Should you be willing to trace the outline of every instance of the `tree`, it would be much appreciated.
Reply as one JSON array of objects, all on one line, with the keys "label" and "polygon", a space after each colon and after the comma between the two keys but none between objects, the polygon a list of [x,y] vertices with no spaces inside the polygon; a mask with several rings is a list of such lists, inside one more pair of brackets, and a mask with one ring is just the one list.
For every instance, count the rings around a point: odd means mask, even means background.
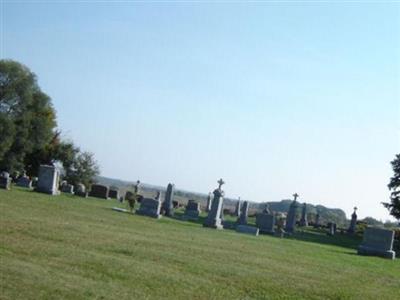
[{"label": "tree", "polygon": [[10,60],[0,60],[0,131],[1,135],[0,148],[0,168],[11,172],[23,170],[26,163],[27,157],[36,152],[40,152],[49,142],[54,134],[54,129],[56,125],[56,115],[51,103],[51,99],[44,93],[39,88],[36,77],[27,67],[17,62]]},{"label": "tree", "polygon": [[96,175],[99,175],[99,167],[96,161],[95,161],[93,153],[87,152],[79,152],[76,156],[71,166],[65,170],[66,172],[65,179],[71,184],[75,185],[79,183],[84,184],[87,188],[94,183]]},{"label": "tree", "polygon": [[397,154],[394,160],[391,162],[394,173],[394,175],[390,180],[388,187],[391,192],[390,198],[390,202],[388,203],[382,203],[389,211],[391,215],[395,217],[396,219],[400,220],[400,154]]}]

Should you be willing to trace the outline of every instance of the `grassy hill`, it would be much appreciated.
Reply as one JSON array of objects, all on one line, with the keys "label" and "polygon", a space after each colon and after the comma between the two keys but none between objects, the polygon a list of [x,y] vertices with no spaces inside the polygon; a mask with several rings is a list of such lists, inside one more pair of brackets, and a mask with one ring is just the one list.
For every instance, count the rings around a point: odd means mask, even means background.
[{"label": "grassy hill", "polygon": [[11,191],[0,190],[0,259],[0,299],[7,299],[392,299],[399,299],[400,275],[400,260],[391,261],[380,258],[358,256],[355,249],[360,239],[343,236],[328,237],[322,232],[309,230],[297,233],[293,238],[282,239],[270,236],[253,237],[228,230],[219,231],[204,228],[198,223],[166,218],[156,220],[146,217],[114,212],[109,208],[119,205],[116,201],[108,201],[91,198],[85,199],[69,195],[51,196],[15,188]]}]

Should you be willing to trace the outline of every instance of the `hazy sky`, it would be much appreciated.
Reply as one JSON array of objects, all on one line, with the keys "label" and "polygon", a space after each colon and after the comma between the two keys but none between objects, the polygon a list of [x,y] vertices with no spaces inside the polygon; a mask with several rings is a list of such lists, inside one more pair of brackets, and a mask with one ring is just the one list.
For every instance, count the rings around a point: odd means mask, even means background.
[{"label": "hazy sky", "polygon": [[1,57],[17,60],[25,64],[38,75],[40,87],[52,98],[58,117],[58,124],[65,137],[73,140],[84,150],[94,152],[105,176],[162,185],[172,182],[179,188],[206,193],[215,188],[220,177],[226,181],[225,189],[227,196],[258,201],[277,201],[298,192],[301,201],[344,209],[348,217],[356,205],[360,217],[371,216],[384,220],[390,217],[380,203],[389,199],[387,184],[392,173],[390,162],[400,150],[400,4],[391,2],[343,2],[339,3],[294,2],[172,2],[154,1],[150,3],[127,1],[114,2],[76,1],[73,5],[68,3],[3,1],[1,5]]}]

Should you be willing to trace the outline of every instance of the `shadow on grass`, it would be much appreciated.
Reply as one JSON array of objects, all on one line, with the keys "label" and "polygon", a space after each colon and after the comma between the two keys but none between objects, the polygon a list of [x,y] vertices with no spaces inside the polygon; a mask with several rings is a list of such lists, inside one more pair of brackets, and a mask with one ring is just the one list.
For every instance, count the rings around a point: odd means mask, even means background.
[{"label": "shadow on grass", "polygon": [[[346,248],[356,250],[361,242],[362,238],[359,236],[355,236],[346,234],[342,234],[339,232],[334,236],[328,236],[326,229],[316,229],[310,227],[306,228],[299,228],[293,235],[289,236],[285,236],[285,238],[302,241],[321,244],[332,245]],[[190,224],[197,224],[202,226],[205,221],[207,217],[207,213],[202,213],[197,220],[189,220],[185,219],[183,210],[175,210],[174,216],[164,218],[169,218],[183,223]],[[235,230],[236,226],[236,219],[230,216],[227,216],[224,221],[224,229],[229,230]],[[120,204],[116,206],[123,206],[123,204],[118,203]],[[352,251],[347,254],[354,254]],[[104,209],[110,209],[109,207]],[[249,223],[249,225],[255,225]]]},{"label": "shadow on grass", "polygon": [[308,228],[306,229],[302,229],[296,232],[291,236],[287,238],[292,239],[298,240],[315,243],[322,244],[332,245],[352,249],[357,249],[362,240],[360,236],[349,235],[345,233],[337,233],[333,236],[329,236],[324,229],[314,229]]}]

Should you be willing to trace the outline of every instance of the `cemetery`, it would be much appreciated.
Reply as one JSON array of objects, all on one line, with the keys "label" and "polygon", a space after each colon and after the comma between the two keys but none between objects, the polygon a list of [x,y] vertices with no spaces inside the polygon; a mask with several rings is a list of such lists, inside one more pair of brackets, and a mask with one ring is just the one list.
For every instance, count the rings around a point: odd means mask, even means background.
[{"label": "cemetery", "polygon": [[[39,293],[43,295],[58,295],[64,298],[85,299],[87,295],[102,295],[128,299],[132,297],[171,298],[195,297],[204,298],[259,298],[278,297],[302,299],[316,299],[353,298],[374,299],[374,294],[379,293],[381,299],[395,299],[398,294],[400,264],[393,249],[394,237],[393,231],[375,228],[367,228],[363,237],[355,233],[356,216],[355,209],[349,227],[339,234],[334,222],[316,227],[308,225],[304,205],[299,205],[299,195],[295,193],[284,224],[267,205],[252,217],[248,215],[249,201],[241,201],[230,214],[223,214],[224,191],[222,187],[225,182],[221,179],[213,193],[209,210],[201,210],[198,202],[190,200],[186,206],[174,208],[173,204],[175,185],[168,184],[165,193],[158,192],[152,197],[146,194],[139,203],[140,185],[139,180],[133,190],[126,192],[124,203],[107,197],[108,187],[101,185],[93,185],[88,198],[82,198],[82,193],[87,195],[85,187],[77,186],[74,193],[66,182],[59,186],[64,190],[61,196],[55,184],[59,181],[56,170],[44,165],[39,179],[37,192],[17,184],[9,186],[10,190],[0,189],[0,200],[3,216],[0,221],[2,228],[8,228],[7,232],[2,232],[1,237],[5,244],[2,267],[5,278],[2,288],[11,299],[16,291],[10,288],[14,281],[32,288],[19,291],[28,298]],[[45,279],[46,285],[41,287],[32,287],[29,282],[35,282],[27,273],[33,273]],[[192,280],[199,281],[210,288],[193,287],[181,289],[179,285]],[[287,287],[283,278],[288,278],[292,284]],[[73,290],[66,288],[66,283],[76,286]],[[31,222],[39,216],[43,223]],[[135,282],[134,289],[128,286],[131,281]],[[166,284],[162,290],[156,287],[161,284]],[[70,268],[78,271],[71,275]],[[363,275],[363,280],[353,280]],[[72,215],[74,222],[67,221]],[[52,263],[53,257],[60,257]],[[299,208],[300,214],[293,208]],[[11,228],[20,228],[17,232]]]},{"label": "cemetery", "polygon": [[370,5],[369,1],[346,1],[333,5],[327,1],[158,1],[86,1],[19,1],[1,0],[0,75],[0,300],[72,299],[189,299],[400,300],[400,170],[398,101],[400,27],[399,0]]}]

